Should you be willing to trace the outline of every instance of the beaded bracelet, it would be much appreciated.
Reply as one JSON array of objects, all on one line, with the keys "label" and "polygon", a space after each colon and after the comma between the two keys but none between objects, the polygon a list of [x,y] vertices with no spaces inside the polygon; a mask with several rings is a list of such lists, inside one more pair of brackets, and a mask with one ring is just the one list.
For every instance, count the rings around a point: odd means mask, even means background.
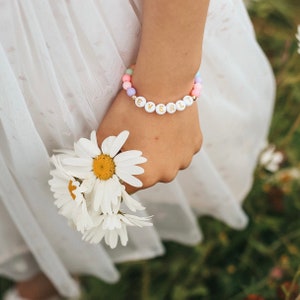
[{"label": "beaded bracelet", "polygon": [[135,104],[138,108],[144,108],[146,112],[150,113],[154,112],[159,115],[163,115],[166,113],[172,114],[178,111],[182,111],[186,109],[186,107],[191,106],[193,102],[197,100],[200,95],[202,87],[202,80],[199,72],[195,75],[194,80],[193,86],[189,94],[185,96],[181,99],[174,102],[170,102],[166,104],[156,104],[151,101],[147,101],[145,97],[141,96],[137,96],[137,90],[133,87],[132,82],[133,68],[128,68],[122,78],[122,83],[123,81],[122,87],[126,92],[128,96],[134,100]]}]

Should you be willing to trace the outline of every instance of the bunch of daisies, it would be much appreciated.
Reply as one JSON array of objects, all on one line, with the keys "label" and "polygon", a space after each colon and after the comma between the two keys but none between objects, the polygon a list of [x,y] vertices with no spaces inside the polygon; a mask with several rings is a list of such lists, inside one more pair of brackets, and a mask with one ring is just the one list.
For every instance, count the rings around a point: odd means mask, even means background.
[{"label": "bunch of daisies", "polygon": [[91,243],[98,243],[104,238],[106,244],[113,248],[117,246],[119,238],[122,245],[125,246],[128,241],[127,226],[153,226],[150,221],[151,217],[140,217],[127,211],[136,212],[146,209],[139,202],[131,197],[125,190],[124,182],[135,187],[142,187],[142,182],[133,175],[139,175],[143,173],[144,169],[138,165],[146,162],[146,158],[143,157],[141,151],[133,150],[120,152],[129,135],[129,131],[123,131],[117,136],[110,136],[103,140],[101,147],[98,146],[96,135],[96,131],[92,131],[90,139],[84,138],[80,138],[74,145],[74,150],[58,150],[56,155],[51,156],[51,160],[55,168],[50,173],[52,178],[49,182],[51,191],[54,193],[55,203],[59,210],[60,214],[67,218],[70,225],[83,234],[83,239]]}]

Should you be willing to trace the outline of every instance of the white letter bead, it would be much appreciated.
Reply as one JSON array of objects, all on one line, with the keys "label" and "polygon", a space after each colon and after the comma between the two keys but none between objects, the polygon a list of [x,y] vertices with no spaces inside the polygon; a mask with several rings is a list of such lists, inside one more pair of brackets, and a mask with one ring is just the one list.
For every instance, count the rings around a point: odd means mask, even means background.
[{"label": "white letter bead", "polygon": [[172,102],[171,102],[166,105],[166,109],[169,114],[172,114],[176,112],[176,104]]},{"label": "white letter bead", "polygon": [[192,105],[194,101],[192,97],[188,95],[184,97],[183,100],[185,102],[186,106],[191,106]]},{"label": "white letter bead", "polygon": [[138,97],[136,97],[134,101],[135,101],[135,105],[138,107],[140,107],[140,108],[145,106],[146,102],[146,99],[144,97],[140,96]]},{"label": "white letter bead", "polygon": [[183,111],[186,107],[186,105],[184,101],[182,100],[178,100],[176,103],[176,107],[178,111]]},{"label": "white letter bead", "polygon": [[145,105],[144,107],[146,112],[151,113],[155,111],[156,110],[156,106],[154,102],[148,101]]},{"label": "white letter bead", "polygon": [[163,104],[158,104],[156,107],[156,113],[160,115],[161,115],[165,114],[167,110],[165,105]]}]

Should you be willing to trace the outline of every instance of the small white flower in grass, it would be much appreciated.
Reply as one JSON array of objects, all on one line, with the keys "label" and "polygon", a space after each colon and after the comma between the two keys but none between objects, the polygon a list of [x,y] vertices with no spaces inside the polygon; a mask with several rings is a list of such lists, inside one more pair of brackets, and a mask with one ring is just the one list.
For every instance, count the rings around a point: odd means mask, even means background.
[{"label": "small white flower in grass", "polygon": [[49,174],[53,176],[49,182],[50,188],[54,195],[55,200],[54,204],[59,208],[59,213],[67,218],[75,227],[79,231],[83,233],[86,229],[91,228],[93,224],[90,216],[88,212],[86,201],[84,195],[85,190],[80,181],[66,173],[61,164],[59,155],[51,158],[52,163],[55,165],[56,169],[52,170]]},{"label": "small white flower in grass", "polygon": [[118,242],[119,237],[122,245],[126,246],[128,239],[127,226],[137,226],[139,227],[150,226],[154,225],[150,221],[152,217],[140,217],[119,212],[120,213],[110,215],[108,214],[104,214],[95,217],[94,227],[86,231],[83,235],[83,240],[87,241],[94,244],[98,244],[104,238],[106,244],[110,246],[112,249],[116,247]]},{"label": "small white flower in grass", "polygon": [[123,188],[119,180],[135,187],[142,187],[142,182],[134,176],[144,173],[144,169],[136,165],[146,162],[146,158],[142,157],[142,152],[135,150],[126,151],[119,153],[124,144],[128,138],[129,132],[125,131],[121,132],[118,136],[110,136],[103,141],[100,148],[98,145],[95,131],[92,131],[90,139],[82,138],[74,145],[74,149],[76,156],[63,159],[62,163],[69,174],[77,178],[82,178],[84,185],[92,187],[92,191],[93,207],[95,211],[101,212],[107,214],[111,214],[120,203]]},{"label": "small white flower in grass", "polygon": [[300,25],[299,26],[298,24],[297,29],[296,37],[298,41],[298,50],[297,51],[300,55]]},{"label": "small white flower in grass", "polygon": [[274,173],[275,172],[278,170],[280,165],[283,161],[284,157],[281,151],[275,151],[275,146],[273,145],[269,145],[261,154],[259,163],[262,166],[267,170],[270,172]]}]

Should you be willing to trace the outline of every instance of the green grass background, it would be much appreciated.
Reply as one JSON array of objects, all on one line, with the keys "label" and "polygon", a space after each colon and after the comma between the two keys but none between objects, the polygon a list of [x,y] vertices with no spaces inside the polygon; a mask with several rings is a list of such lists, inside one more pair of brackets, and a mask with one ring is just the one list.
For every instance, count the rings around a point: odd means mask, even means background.
[{"label": "green grass background", "polygon": [[[118,265],[122,279],[116,285],[108,285],[93,277],[83,277],[84,299],[93,300],[109,299],[116,300],[181,300],[185,299],[228,300],[250,299],[252,293],[264,297],[251,299],[280,299],[291,300],[296,299],[297,289],[300,282],[300,180],[292,180],[288,175],[291,168],[300,168],[300,56],[297,52],[297,43],[295,37],[297,26],[300,22],[300,0],[258,0],[249,2],[249,12],[254,24],[258,40],[271,62],[277,80],[277,100],[269,138],[285,156],[285,161],[280,172],[272,175],[261,168],[256,169],[254,185],[244,204],[245,209],[250,218],[249,226],[243,231],[235,231],[217,221],[207,217],[199,219],[206,237],[202,244],[195,247],[187,247],[173,243],[166,243],[166,255],[149,261],[142,261]],[[0,278],[0,294],[12,284],[10,281]],[[276,267],[282,274],[276,278],[269,272]],[[284,289],[284,282],[288,282],[289,288]]]}]

